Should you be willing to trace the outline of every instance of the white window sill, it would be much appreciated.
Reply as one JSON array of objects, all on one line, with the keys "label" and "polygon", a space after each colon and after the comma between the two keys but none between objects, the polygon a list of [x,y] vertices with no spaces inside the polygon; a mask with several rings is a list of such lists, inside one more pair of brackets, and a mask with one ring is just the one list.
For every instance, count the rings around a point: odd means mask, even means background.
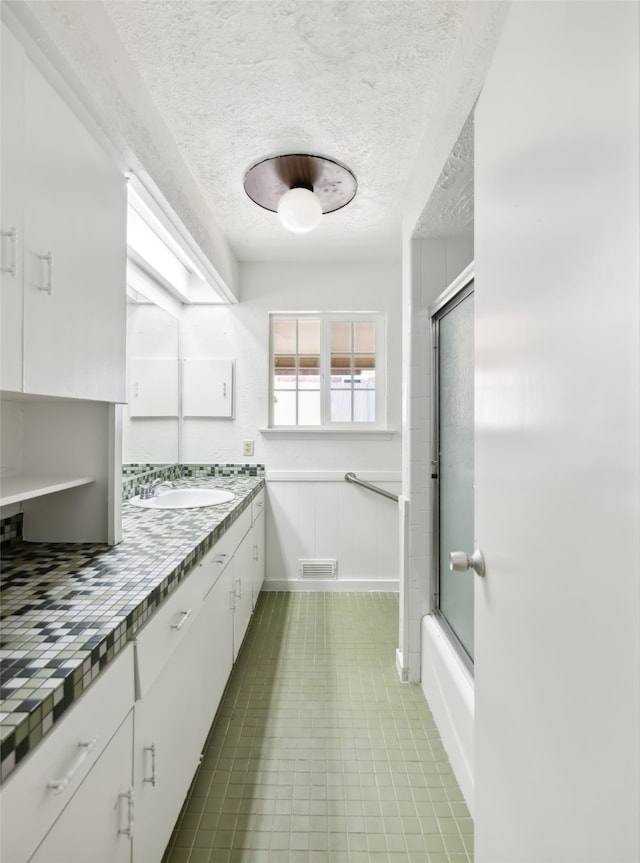
[{"label": "white window sill", "polygon": [[391,440],[393,436],[397,434],[396,430],[376,428],[371,429],[359,428],[340,428],[292,427],[282,428],[262,428],[257,431],[266,438],[277,439],[302,439],[317,440],[321,439],[354,440],[360,439],[365,440]]}]

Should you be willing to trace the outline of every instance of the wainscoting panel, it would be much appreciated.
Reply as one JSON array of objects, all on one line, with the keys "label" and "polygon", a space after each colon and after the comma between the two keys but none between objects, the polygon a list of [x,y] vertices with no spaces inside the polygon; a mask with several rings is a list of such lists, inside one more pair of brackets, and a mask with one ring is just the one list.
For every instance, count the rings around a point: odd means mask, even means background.
[{"label": "wainscoting panel", "polygon": [[[323,590],[327,591],[372,590],[399,590],[399,521],[397,503],[367,490],[344,481],[344,471],[300,472],[267,472],[267,537],[265,590]],[[337,559],[337,577],[333,579],[300,579],[300,559]],[[359,472],[358,477],[396,493],[400,491],[400,472]]]}]

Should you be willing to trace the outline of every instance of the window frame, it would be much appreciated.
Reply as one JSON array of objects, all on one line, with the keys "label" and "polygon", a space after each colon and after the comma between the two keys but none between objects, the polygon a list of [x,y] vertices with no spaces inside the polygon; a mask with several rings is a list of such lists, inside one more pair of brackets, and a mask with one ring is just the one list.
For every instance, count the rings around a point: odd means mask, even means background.
[{"label": "window frame", "polygon": [[[308,433],[328,431],[374,431],[387,430],[387,377],[386,354],[387,326],[386,313],[365,311],[337,312],[269,312],[269,395],[268,430],[275,431]],[[319,320],[321,329],[320,340],[320,424],[314,425],[275,425],[274,420],[274,394],[277,389],[274,385],[274,323],[278,320],[293,320],[297,322],[305,320]],[[337,322],[373,322],[375,327],[375,421],[358,421],[336,422],[331,420],[331,324]],[[296,402],[300,388],[296,385]],[[296,359],[299,355],[296,344]]]}]

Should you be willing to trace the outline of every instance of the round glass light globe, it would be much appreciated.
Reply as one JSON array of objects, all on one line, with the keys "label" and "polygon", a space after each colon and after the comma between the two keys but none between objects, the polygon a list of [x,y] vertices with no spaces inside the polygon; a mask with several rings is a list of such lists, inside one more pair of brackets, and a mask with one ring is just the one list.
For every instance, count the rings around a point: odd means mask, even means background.
[{"label": "round glass light globe", "polygon": [[278,204],[278,215],[283,226],[293,233],[306,233],[316,227],[320,222],[323,212],[320,200],[311,190],[304,188],[292,188],[282,195]]}]

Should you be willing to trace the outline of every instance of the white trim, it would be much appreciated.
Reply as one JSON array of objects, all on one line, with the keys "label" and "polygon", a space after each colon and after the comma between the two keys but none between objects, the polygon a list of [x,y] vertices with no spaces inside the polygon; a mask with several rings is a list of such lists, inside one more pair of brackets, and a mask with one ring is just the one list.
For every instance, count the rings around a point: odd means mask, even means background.
[{"label": "white trim", "polygon": [[475,278],[475,261],[472,261],[447,287],[438,297],[428,310],[429,317],[433,318],[437,312],[449,302]]},{"label": "white trim", "polygon": [[331,438],[339,440],[375,439],[380,440],[391,440],[393,436],[399,434],[396,430],[375,428],[331,428],[309,427],[281,427],[279,428],[261,428],[257,431],[265,437],[276,439],[297,439],[306,438],[310,440]]},{"label": "white trim", "polygon": [[395,592],[399,592],[399,581],[387,579],[383,580],[362,580],[358,579],[332,580],[314,580],[310,579],[296,580],[280,579],[276,580],[264,580],[262,590],[268,592]]},{"label": "white trim", "polygon": [[[179,257],[184,266],[187,260],[192,270],[190,281],[190,295],[188,301],[200,303],[237,303],[237,300],[218,271],[204,254],[196,242],[172,208],[156,188],[152,192],[132,170],[127,175],[130,189],[143,207],[147,209],[156,221],[155,229]],[[200,290],[206,286],[214,293]],[[141,211],[139,204],[136,208],[139,215]]]},{"label": "white trim", "polygon": [[[386,426],[388,406],[387,401],[387,312],[366,312],[355,310],[346,312],[327,311],[314,313],[308,311],[287,313],[269,311],[269,399],[268,432],[298,433],[308,430],[313,433],[330,431],[334,433],[344,431],[351,433],[354,427],[367,432],[381,430],[388,433]],[[274,391],[279,389],[274,386],[274,345],[273,340],[274,322],[280,320],[296,321],[296,368],[299,354],[298,345],[298,322],[306,320],[318,320],[320,324],[320,381],[319,385],[321,425],[315,426],[296,425],[284,426],[274,424]],[[331,324],[341,321],[350,323],[359,322],[372,322],[375,326],[375,420],[371,422],[345,422],[337,423],[331,421],[331,372],[330,368],[331,346]],[[298,383],[291,392],[296,392],[296,423],[298,419]]]}]

